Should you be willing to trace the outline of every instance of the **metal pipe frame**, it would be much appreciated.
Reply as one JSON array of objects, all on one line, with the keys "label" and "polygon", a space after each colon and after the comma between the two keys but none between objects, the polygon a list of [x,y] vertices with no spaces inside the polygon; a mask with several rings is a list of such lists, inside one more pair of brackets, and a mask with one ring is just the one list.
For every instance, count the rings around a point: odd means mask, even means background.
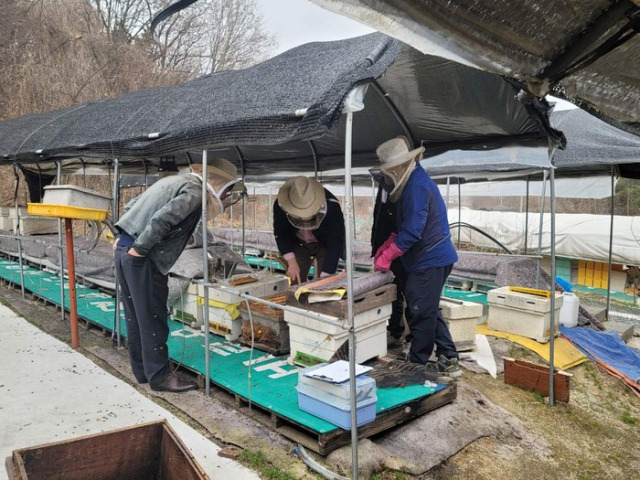
[{"label": "metal pipe frame", "polygon": [[528,230],[529,208],[530,182],[530,178],[527,174],[526,182],[526,186],[525,209],[525,232],[524,230],[525,235],[524,254],[527,255],[528,251]]},{"label": "metal pipe frame", "polygon": [[607,322],[610,318],[611,287],[612,269],[612,253],[613,237],[615,206],[615,187],[614,168],[612,165],[611,170],[611,201],[610,224],[609,242],[608,263],[608,271],[607,294],[606,310],[605,313]]},{"label": "metal pipe frame", "polygon": [[[60,299],[61,320],[64,321],[65,320],[64,297],[64,249],[60,248]],[[57,175],[57,185],[61,185],[62,173],[62,167],[60,161],[56,161]],[[63,229],[62,224],[63,223],[62,219],[58,219],[58,238],[60,246],[62,247],[62,233]]]},{"label": "metal pipe frame", "polygon": [[346,240],[345,248],[346,252],[347,288],[350,293],[347,298],[347,317],[349,328],[348,338],[349,352],[349,367],[350,389],[351,415],[352,471],[352,478],[358,478],[358,441],[356,383],[355,379],[356,353],[356,339],[354,321],[354,317],[353,286],[353,258],[352,243],[353,233],[351,228],[353,215],[351,175],[353,116],[353,112],[348,110],[346,119],[345,136],[345,206],[346,214],[345,218]]},{"label": "metal pipe frame", "polygon": [[[17,236],[21,238],[21,227],[19,205],[18,197],[19,179],[18,168],[16,164],[14,164],[15,187],[14,192],[14,202],[16,210],[17,225],[18,227]],[[20,240],[18,240],[18,251],[19,265],[21,288],[21,293],[23,300],[25,297],[24,277],[23,260],[22,249],[22,245]]]},{"label": "metal pipe frame", "polygon": [[205,369],[205,391],[206,395],[210,395],[210,362],[211,358],[210,351],[209,307],[209,286],[208,240],[207,221],[207,189],[206,184],[208,160],[208,151],[204,149],[202,155],[202,215],[201,220],[202,224],[203,244],[203,267],[204,289],[204,306],[203,310],[204,322]]},{"label": "metal pipe frame", "polygon": [[[245,256],[246,246],[246,194],[242,198],[242,240],[241,253],[243,260]],[[240,163],[243,183],[245,178],[246,173],[245,168],[245,163],[243,155],[238,146],[234,147]],[[206,178],[203,173],[203,179]]]},{"label": "metal pipe frame", "polygon": [[551,236],[550,243],[550,268],[551,282],[550,289],[551,293],[550,300],[550,344],[549,348],[550,353],[549,362],[549,405],[553,406],[555,401],[554,398],[554,358],[555,334],[555,302],[555,291],[556,263],[555,255],[556,251],[555,246],[555,216],[556,210],[555,187],[555,169],[552,165],[549,172],[550,180],[550,232]]},{"label": "metal pipe frame", "polygon": [[[113,197],[112,200],[112,219],[114,226],[119,219],[120,189],[120,165],[118,159],[114,159]],[[120,292],[118,279],[116,275],[115,280],[115,284],[116,302],[114,322],[115,326],[114,330],[116,338],[116,344],[119,349],[121,346],[120,303]]]},{"label": "metal pipe frame", "polygon": [[[545,205],[546,195],[546,185],[548,173],[546,169],[543,172],[542,188],[541,205],[539,218],[538,235],[538,257],[542,257],[542,236],[544,216]],[[535,282],[536,288],[539,287],[540,281],[540,277],[539,273],[540,267],[540,262],[538,259],[537,263],[536,276],[536,280]]]}]

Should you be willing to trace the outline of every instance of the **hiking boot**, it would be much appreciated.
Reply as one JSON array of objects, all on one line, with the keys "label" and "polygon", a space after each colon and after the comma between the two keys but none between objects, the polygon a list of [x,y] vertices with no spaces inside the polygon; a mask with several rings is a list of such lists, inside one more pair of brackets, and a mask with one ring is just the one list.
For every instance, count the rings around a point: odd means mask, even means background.
[{"label": "hiking boot", "polygon": [[440,355],[437,362],[430,362],[427,364],[427,368],[435,373],[452,378],[457,378],[461,377],[462,373],[458,363],[458,358],[453,357],[449,358],[443,355]]},{"label": "hiking boot", "polygon": [[403,341],[402,336],[398,337],[393,336],[388,330],[387,335],[387,348],[390,349],[395,349],[399,348],[403,346]]},{"label": "hiking boot", "polygon": [[404,342],[404,346],[402,349],[401,353],[401,357],[404,361],[409,362],[409,358],[411,346],[411,341],[406,342],[406,338]]}]

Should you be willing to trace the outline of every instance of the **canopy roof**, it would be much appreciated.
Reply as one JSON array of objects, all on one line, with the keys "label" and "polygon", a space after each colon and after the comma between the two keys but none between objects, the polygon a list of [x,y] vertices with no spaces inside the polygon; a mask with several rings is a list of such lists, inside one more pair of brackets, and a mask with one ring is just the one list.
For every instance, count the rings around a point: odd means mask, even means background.
[{"label": "canopy roof", "polygon": [[531,92],[540,97],[549,93],[568,100],[626,130],[640,134],[640,38],[640,0],[420,0],[311,0],[316,4],[352,18],[401,40],[425,53],[434,54],[519,80]]},{"label": "canopy roof", "polygon": [[523,104],[516,98],[519,88],[501,77],[440,58],[425,55],[398,41],[379,33],[342,41],[305,44],[246,70],[220,72],[175,87],[147,89],[115,99],[94,102],[60,111],[31,115],[0,122],[0,161],[21,164],[49,162],[58,159],[83,158],[86,163],[92,158],[118,159],[122,164],[138,164],[144,159],[148,165],[158,165],[162,160],[165,168],[199,159],[192,154],[206,148],[237,163],[248,176],[257,176],[274,172],[321,172],[341,168],[344,164],[344,117],[341,113],[344,98],[355,87],[367,85],[364,110],[355,114],[353,136],[353,167],[377,166],[375,150],[380,143],[398,135],[407,135],[414,145],[424,144],[429,155],[453,149],[493,149],[508,145],[563,145],[564,137],[549,127],[548,119],[549,104],[541,100]]},{"label": "canopy roof", "polygon": [[[620,176],[630,178],[640,178],[640,137],[618,129],[580,109],[551,112],[550,119],[553,127],[562,131],[566,137],[567,145],[565,149],[553,151],[553,163],[559,175],[586,175],[611,174],[612,168],[616,168]],[[538,150],[525,147],[515,147],[497,151],[479,152],[467,152],[453,151],[423,160],[422,164],[433,177],[455,176],[467,179],[480,179],[506,177],[512,178],[522,172],[529,173],[527,157],[540,154]]]}]

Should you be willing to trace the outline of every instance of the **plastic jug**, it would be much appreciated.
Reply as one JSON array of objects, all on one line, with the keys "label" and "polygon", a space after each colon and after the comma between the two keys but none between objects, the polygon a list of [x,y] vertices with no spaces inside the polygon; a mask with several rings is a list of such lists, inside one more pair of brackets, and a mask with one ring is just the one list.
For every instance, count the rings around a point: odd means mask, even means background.
[{"label": "plastic jug", "polygon": [[563,292],[563,304],[560,311],[560,318],[559,323],[566,327],[573,327],[577,326],[578,322],[579,302],[579,298],[575,294],[568,292]]}]

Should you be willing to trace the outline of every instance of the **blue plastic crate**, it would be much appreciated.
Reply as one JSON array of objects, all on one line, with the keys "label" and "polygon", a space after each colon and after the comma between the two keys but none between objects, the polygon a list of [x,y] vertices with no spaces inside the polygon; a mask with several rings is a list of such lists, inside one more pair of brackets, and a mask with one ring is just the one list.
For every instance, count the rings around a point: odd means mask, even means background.
[{"label": "blue plastic crate", "polygon": [[[351,430],[351,413],[350,409],[344,410],[306,395],[299,386],[298,389],[298,405],[301,410],[331,423],[345,430]],[[358,427],[371,422],[375,420],[376,412],[377,397],[373,397],[357,404],[356,418]]]}]

